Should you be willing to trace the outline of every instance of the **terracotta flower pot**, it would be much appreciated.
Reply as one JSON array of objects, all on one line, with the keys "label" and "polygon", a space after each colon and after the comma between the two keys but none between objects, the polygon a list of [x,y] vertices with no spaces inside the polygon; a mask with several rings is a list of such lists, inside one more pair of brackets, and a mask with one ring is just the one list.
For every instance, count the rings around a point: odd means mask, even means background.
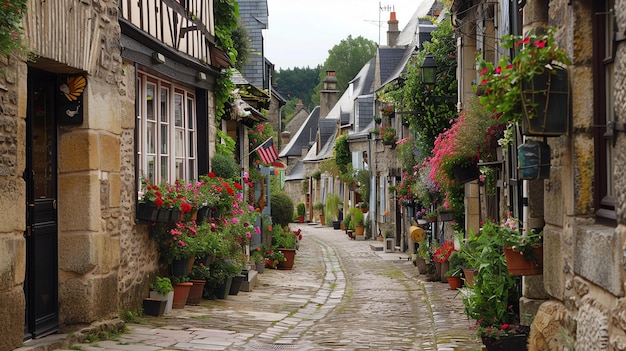
[{"label": "terracotta flower pot", "polygon": [[183,282],[181,283],[176,283],[173,285],[174,289],[174,295],[172,307],[174,309],[183,309],[186,303],[190,290],[194,283],[188,282]]},{"label": "terracotta flower pot", "polygon": [[285,261],[278,264],[278,268],[282,270],[290,270],[292,269],[294,264],[295,258],[296,249],[280,248],[277,249],[282,252],[285,257]]},{"label": "terracotta flower pot", "polygon": [[463,272],[465,280],[466,285],[471,287],[474,283],[474,277],[476,273],[476,271],[477,270],[469,268],[471,269],[463,269]]},{"label": "terracotta flower pot", "polygon": [[188,296],[186,302],[187,305],[198,305],[201,301],[204,288],[205,283],[207,282],[204,280],[189,280],[192,284],[191,288],[190,288]]},{"label": "terracotta flower pot", "polygon": [[503,247],[508,271],[511,276],[538,275],[543,274],[543,245],[539,245],[533,249],[536,259],[528,259],[519,253],[520,252],[508,246]]},{"label": "terracotta flower pot", "polygon": [[446,277],[451,290],[456,290],[462,286],[462,281],[461,277],[457,276]]}]

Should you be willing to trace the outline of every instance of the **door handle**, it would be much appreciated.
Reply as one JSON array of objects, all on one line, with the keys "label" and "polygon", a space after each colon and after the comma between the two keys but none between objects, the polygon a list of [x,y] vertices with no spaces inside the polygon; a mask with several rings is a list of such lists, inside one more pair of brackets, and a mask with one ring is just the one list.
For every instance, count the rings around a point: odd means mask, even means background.
[{"label": "door handle", "polygon": [[55,200],[57,199],[53,200],[52,205],[53,209],[56,210],[57,208],[57,200]]}]

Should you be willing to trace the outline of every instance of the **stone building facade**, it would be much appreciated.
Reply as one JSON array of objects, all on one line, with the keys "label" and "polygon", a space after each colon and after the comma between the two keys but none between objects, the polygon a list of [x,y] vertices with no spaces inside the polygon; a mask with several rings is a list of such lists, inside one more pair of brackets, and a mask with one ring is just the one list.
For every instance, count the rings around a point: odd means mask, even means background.
[{"label": "stone building facade", "polygon": [[[623,194],[626,190],[622,175],[626,166],[623,128],[626,93],[624,89],[626,50],[623,35],[626,25],[626,1],[567,1],[529,0],[518,4],[507,1],[491,2],[454,1],[452,7],[453,17],[462,35],[459,67],[461,92],[465,97],[473,93],[471,85],[477,78],[474,65],[474,53],[482,48],[486,59],[497,60],[497,43],[492,39],[508,33],[525,33],[532,29],[550,26],[558,28],[556,38],[560,47],[566,51],[571,63],[568,68],[571,90],[571,104],[569,118],[569,131],[563,136],[547,138],[551,151],[551,170],[549,180],[526,181],[527,226],[544,228],[544,275],[523,278],[523,297],[520,302],[522,322],[531,326],[529,350],[626,350],[626,314],[624,292],[626,277],[624,252],[626,241]],[[502,189],[509,206],[513,203],[509,187]],[[510,173],[505,179],[505,185],[512,185]]]},{"label": "stone building facade", "polygon": [[[193,119],[194,143],[203,146],[196,149],[194,163],[187,163],[186,176],[194,178],[208,171],[210,155],[214,153],[215,109],[212,91],[219,72],[220,51],[215,48],[213,39],[205,41],[202,36],[214,37],[212,6],[206,8],[204,32],[182,41],[158,36],[156,27],[141,27],[149,21],[138,20],[155,13],[135,11],[139,5],[115,1],[29,1],[23,22],[25,43],[36,56],[31,61],[14,55],[0,60],[0,188],[0,206],[6,214],[0,224],[0,247],[2,251],[0,270],[0,307],[6,311],[0,319],[0,351],[13,350],[29,340],[60,331],[69,332],[97,322],[117,319],[120,311],[138,311],[151,280],[158,270],[158,254],[155,245],[148,235],[147,224],[137,224],[135,211],[141,179],[151,168],[140,167],[142,142],[146,138],[140,123],[145,116],[145,88],[157,80],[162,88],[160,99],[164,98],[168,91],[187,96],[185,116]],[[198,21],[180,7],[161,4],[159,11],[178,17],[180,23]],[[190,59],[189,49],[197,56]]]}]

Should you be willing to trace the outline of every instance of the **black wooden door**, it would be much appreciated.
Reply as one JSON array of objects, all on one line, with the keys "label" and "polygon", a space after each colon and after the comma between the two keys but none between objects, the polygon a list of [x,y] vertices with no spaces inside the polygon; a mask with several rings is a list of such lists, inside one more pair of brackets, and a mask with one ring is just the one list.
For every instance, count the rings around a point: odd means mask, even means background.
[{"label": "black wooden door", "polygon": [[24,288],[26,301],[25,322],[25,339],[40,337],[58,331],[58,254],[57,211],[57,154],[56,150],[57,130],[54,101],[55,75],[29,69],[28,82],[28,104],[26,124],[27,130],[25,181],[27,189],[26,194],[26,256],[26,277]]}]

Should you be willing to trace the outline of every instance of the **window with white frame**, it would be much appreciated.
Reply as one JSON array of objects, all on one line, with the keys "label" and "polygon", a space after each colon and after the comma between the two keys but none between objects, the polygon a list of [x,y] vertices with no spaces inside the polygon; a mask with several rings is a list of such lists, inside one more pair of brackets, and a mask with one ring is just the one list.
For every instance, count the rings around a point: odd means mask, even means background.
[{"label": "window with white frame", "polygon": [[153,184],[165,181],[172,183],[177,179],[187,181],[197,178],[197,162],[196,151],[197,141],[195,107],[195,96],[192,90],[144,73],[139,73],[137,83],[139,88],[137,102],[139,106],[138,123],[138,153],[139,181],[144,178],[149,180]]}]

